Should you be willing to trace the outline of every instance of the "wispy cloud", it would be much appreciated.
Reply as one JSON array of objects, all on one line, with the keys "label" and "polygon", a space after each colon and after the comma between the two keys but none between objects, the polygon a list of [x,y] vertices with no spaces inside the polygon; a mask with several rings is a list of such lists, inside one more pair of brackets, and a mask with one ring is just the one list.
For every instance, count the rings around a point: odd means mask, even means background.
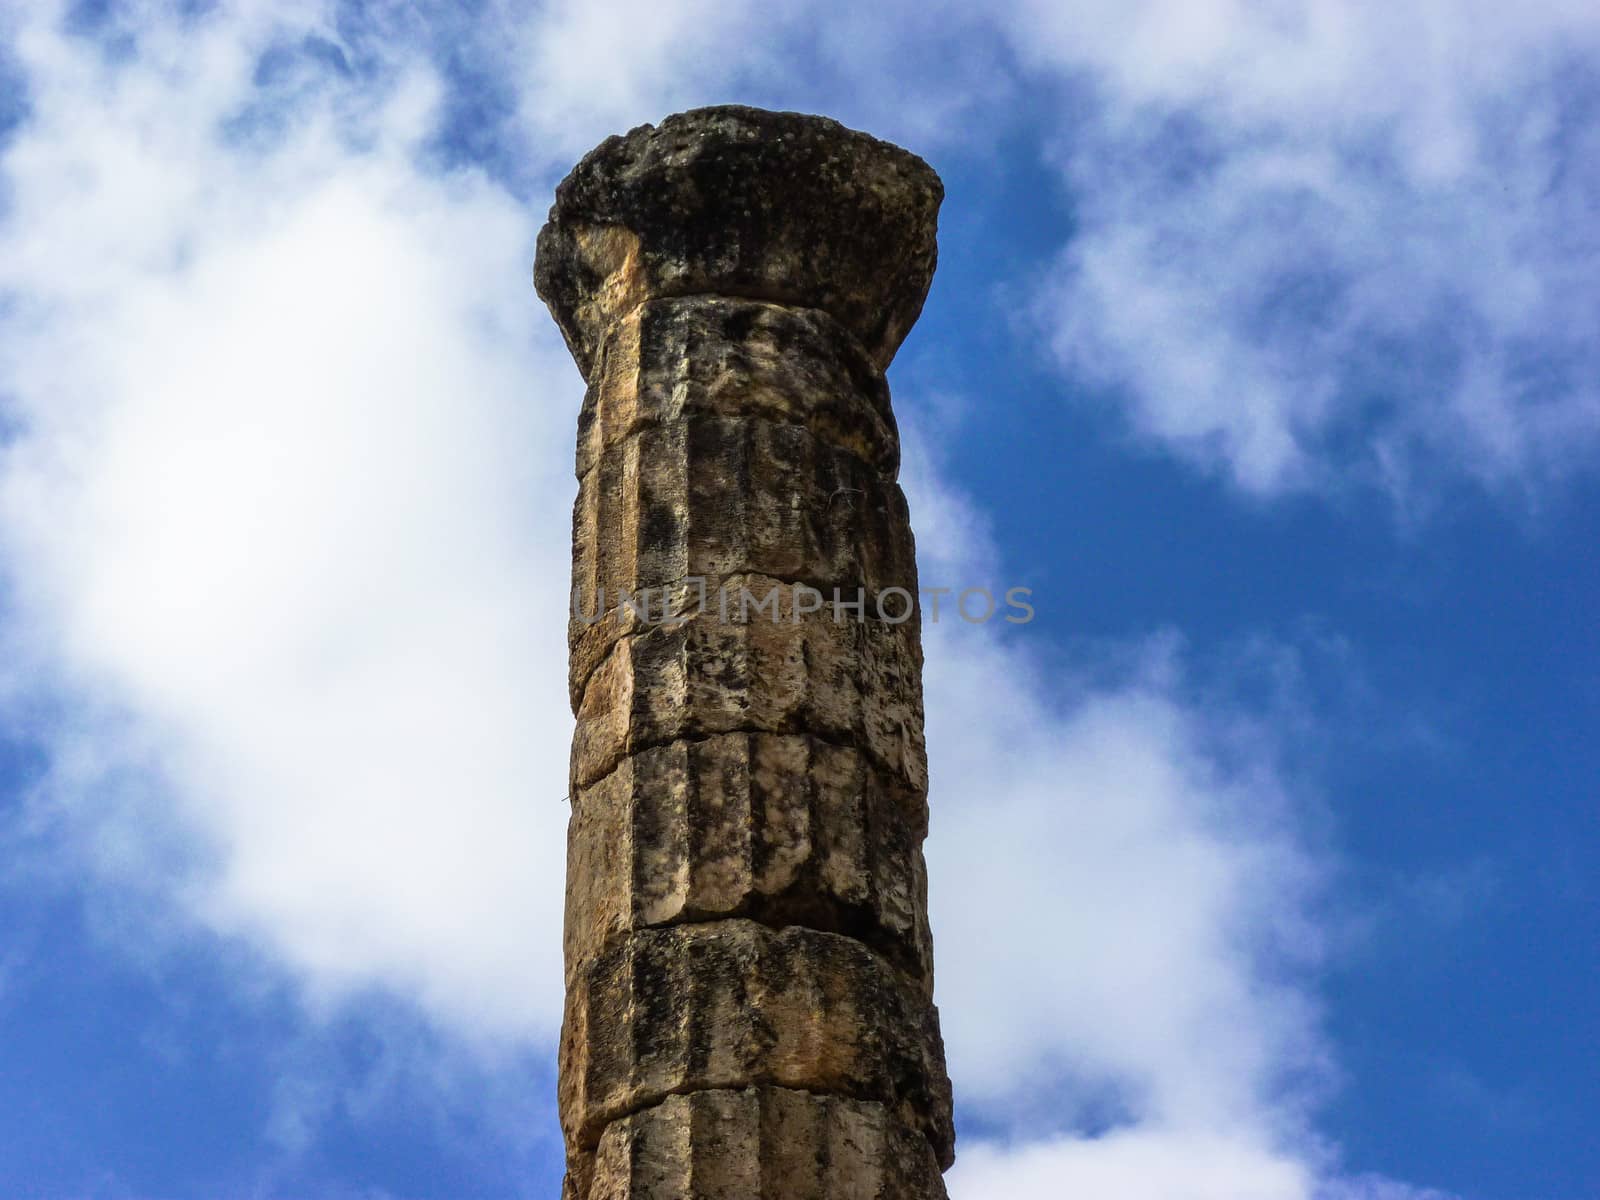
[{"label": "wispy cloud", "polygon": [[[1322,1030],[1314,979],[1327,948],[1319,908],[1329,866],[1308,848],[1303,825],[1317,801],[1284,763],[1282,731],[1304,716],[1251,710],[1227,699],[1231,684],[1208,685],[1170,635],[1064,655],[1033,643],[1025,631],[928,628],[929,741],[935,818],[929,853],[941,1007],[958,1098],[990,1136],[968,1139],[950,1182],[954,1197],[1096,1195],[1309,1200],[1340,1179],[1336,1152],[1315,1132],[1315,1107],[1337,1081],[1335,1055]],[[979,578],[1000,570],[981,515],[938,479],[913,428],[908,480],[925,574]],[[1260,647],[1249,647],[1230,666],[1247,672]]]},{"label": "wispy cloud", "polygon": [[[106,60],[95,46],[36,27],[19,40],[36,114],[5,155],[12,196],[0,282],[13,301],[3,378],[19,433],[7,448],[0,515],[18,606],[11,629],[15,662],[60,702],[49,794],[102,864],[128,879],[161,880],[204,925],[260,940],[316,986],[337,993],[378,981],[417,992],[429,1007],[490,1029],[550,1032],[559,1018],[557,942],[532,935],[559,922],[566,724],[561,627],[566,538],[544,517],[567,506],[566,409],[574,384],[558,340],[537,327],[527,280],[535,218],[473,171],[429,175],[415,164],[439,88],[424,66],[411,65],[364,93],[331,72],[298,93],[284,132],[265,150],[231,139],[228,119],[251,101],[257,54],[284,31],[219,20],[186,30],[147,26],[136,57]],[[168,831],[189,850],[176,880],[153,832]]]},{"label": "wispy cloud", "polygon": [[1560,3],[1515,6],[1445,2],[1405,5],[1308,0],[1269,5],[1173,2],[1023,6],[1015,47],[1032,72],[1069,81],[1089,98],[1055,129],[1056,155],[1082,224],[1040,285],[1038,314],[1061,366],[1112,409],[1139,442],[1165,449],[1258,495],[1359,483],[1385,488],[1409,506],[1440,484],[1464,480],[1514,495],[1589,466],[1600,437],[1597,259],[1600,253],[1600,157],[1593,79],[1600,27],[1591,5]]}]

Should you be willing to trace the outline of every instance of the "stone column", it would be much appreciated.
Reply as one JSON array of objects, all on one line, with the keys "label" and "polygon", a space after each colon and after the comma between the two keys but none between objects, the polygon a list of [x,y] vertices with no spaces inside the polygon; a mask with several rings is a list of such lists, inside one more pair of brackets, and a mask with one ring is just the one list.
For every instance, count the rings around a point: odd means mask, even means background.
[{"label": "stone column", "polygon": [[928,819],[916,570],[884,370],[919,313],[933,272],[940,180],[919,157],[823,118],[726,106],[691,111],[604,141],[562,183],[538,245],[536,281],[589,385],[579,417],[569,684],[577,725],[572,749],[560,1097],[570,1200],[920,1200],[945,1196],[941,1173],[953,1160],[952,1104],[935,1007],[922,849]]}]

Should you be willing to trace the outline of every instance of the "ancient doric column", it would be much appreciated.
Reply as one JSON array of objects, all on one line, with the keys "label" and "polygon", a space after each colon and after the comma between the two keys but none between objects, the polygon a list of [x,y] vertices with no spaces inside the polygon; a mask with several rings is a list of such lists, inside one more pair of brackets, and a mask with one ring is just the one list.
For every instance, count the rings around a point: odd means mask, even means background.
[{"label": "ancient doric column", "polygon": [[602,142],[564,180],[538,244],[536,281],[588,383],[578,427],[569,689],[578,721],[572,750],[560,1100],[571,1200],[924,1200],[945,1195],[941,1173],[953,1160],[951,1098],[935,1008],[923,852],[927,813],[916,567],[884,370],[919,313],[934,269],[940,180],[919,157],[820,117],[727,107],[692,111]]}]

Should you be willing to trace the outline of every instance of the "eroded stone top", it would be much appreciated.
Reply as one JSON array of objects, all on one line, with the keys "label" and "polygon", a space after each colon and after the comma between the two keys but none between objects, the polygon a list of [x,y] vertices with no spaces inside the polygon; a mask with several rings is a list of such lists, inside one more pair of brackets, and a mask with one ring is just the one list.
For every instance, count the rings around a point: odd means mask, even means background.
[{"label": "eroded stone top", "polygon": [[608,139],[584,157],[563,182],[538,241],[535,281],[586,378],[611,324],[648,298],[701,293],[750,297],[822,309],[853,334],[880,369],[887,365],[920,313],[936,264],[936,220],[944,189],[932,167],[910,152],[819,116],[725,105],[689,111]]}]

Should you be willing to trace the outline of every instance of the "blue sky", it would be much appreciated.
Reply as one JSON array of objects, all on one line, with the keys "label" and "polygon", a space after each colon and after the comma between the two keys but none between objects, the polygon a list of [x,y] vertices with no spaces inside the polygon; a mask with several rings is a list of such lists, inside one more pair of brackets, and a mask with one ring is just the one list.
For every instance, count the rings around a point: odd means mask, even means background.
[{"label": "blue sky", "polygon": [[814,3],[330,4],[28,3],[0,14],[0,706],[0,1195],[41,1200],[410,1200],[555,1194],[561,1170],[553,1101],[567,738],[564,640],[573,427],[582,384],[531,285],[532,244],[557,179],[601,137],[695,104],[733,101],[827,113],[921,152],[945,178],[940,269],[922,319],[890,370],[925,583],[1034,589],[1035,622],[925,628],[933,816],[930,857],[940,1000],[959,1110],[955,1200],[1111,1195],[1135,1200],[1586,1200],[1600,1194],[1595,1050],[1600,673],[1600,388],[1600,22],[1588,4],[1294,0],[879,5],[860,13]]}]

